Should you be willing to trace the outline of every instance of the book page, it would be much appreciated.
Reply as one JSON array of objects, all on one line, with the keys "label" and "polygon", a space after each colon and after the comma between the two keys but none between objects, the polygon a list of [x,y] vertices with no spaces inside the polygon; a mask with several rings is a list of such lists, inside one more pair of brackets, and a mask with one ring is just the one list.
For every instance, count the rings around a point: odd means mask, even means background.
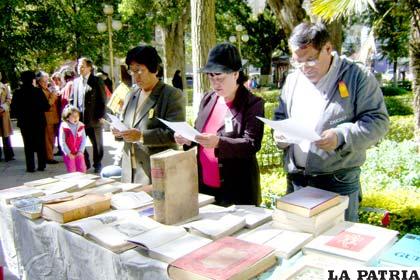
[{"label": "book page", "polygon": [[201,220],[191,223],[190,225],[192,232],[197,231],[211,238],[215,239],[219,238],[223,236],[229,235],[243,227],[245,224],[245,218],[236,216],[231,214],[228,214],[217,220],[207,219]]},{"label": "book page", "polygon": [[111,126],[121,132],[122,131],[128,130],[129,129],[124,123],[123,124],[119,118],[111,114],[107,113],[107,115],[111,121],[110,124]]},{"label": "book page", "polygon": [[111,204],[113,208],[122,210],[125,209],[133,209],[142,207],[150,205],[153,203],[153,198],[145,192],[141,191],[142,192],[123,192],[116,194],[111,197]]},{"label": "book page", "polygon": [[183,137],[193,142],[197,142],[195,139],[196,136],[201,134],[196,129],[191,126],[186,122],[171,122],[158,118],[158,119],[175,132],[179,134]]},{"label": "book page", "polygon": [[133,237],[127,241],[134,243],[139,246],[141,246],[147,249],[153,249],[157,247],[161,246],[166,243],[181,237],[187,233],[184,228],[176,226],[160,226],[144,233]]}]

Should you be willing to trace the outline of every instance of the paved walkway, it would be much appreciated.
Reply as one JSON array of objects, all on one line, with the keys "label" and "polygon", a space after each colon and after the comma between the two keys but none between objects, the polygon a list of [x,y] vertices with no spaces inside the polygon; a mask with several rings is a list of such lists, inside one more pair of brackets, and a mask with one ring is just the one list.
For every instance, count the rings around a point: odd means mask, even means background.
[{"label": "paved walkway", "polygon": [[[33,173],[27,173],[26,171],[25,159],[23,147],[23,143],[19,128],[16,128],[16,122],[13,122],[14,130],[14,134],[11,136],[11,140],[15,155],[15,160],[8,162],[0,161],[0,189],[4,189],[21,185],[25,182],[44,178],[67,173],[61,156],[56,156],[55,159],[59,161],[59,164],[47,165],[47,166],[44,172],[37,171]],[[110,132],[104,132],[104,157],[101,165],[104,167],[113,163],[113,156],[120,143],[115,141],[114,138]],[[5,267],[4,270],[4,280],[16,280],[17,278],[12,275]],[[0,243],[0,266],[5,266],[3,255],[3,251]],[[92,154],[90,141],[87,141],[88,150],[92,159]],[[93,167],[87,172],[89,173],[93,173]]]}]

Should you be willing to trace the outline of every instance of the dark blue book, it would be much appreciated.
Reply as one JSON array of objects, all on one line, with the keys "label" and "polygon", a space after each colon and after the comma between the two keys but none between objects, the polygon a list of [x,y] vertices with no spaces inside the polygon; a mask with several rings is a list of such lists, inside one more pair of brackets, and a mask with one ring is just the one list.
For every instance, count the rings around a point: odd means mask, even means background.
[{"label": "dark blue book", "polygon": [[379,258],[381,266],[397,266],[416,267],[420,267],[420,235],[407,234],[397,242]]}]

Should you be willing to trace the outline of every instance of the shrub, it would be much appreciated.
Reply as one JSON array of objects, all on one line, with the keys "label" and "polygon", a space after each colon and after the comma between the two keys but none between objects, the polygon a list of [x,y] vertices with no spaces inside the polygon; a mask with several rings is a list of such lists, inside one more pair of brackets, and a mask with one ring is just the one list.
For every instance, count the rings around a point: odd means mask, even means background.
[{"label": "shrub", "polygon": [[273,119],[274,114],[274,110],[277,109],[278,105],[278,101],[277,103],[266,102],[264,107],[265,113],[265,118],[269,119]]},{"label": "shrub", "polygon": [[257,158],[258,162],[261,167],[276,166],[281,166],[282,164],[282,156],[283,154],[281,150],[277,148],[271,133],[271,129],[266,125],[264,127],[264,134],[262,142],[260,151],[257,154]]},{"label": "shrub", "polygon": [[383,86],[385,87],[381,87],[381,89],[383,93],[384,96],[394,96],[408,94],[406,93],[410,92],[403,88],[392,86]]},{"label": "shrub", "polygon": [[412,94],[404,94],[406,95],[396,96],[387,96],[385,97],[385,101],[386,107],[390,116],[397,115],[408,115],[413,114],[413,110],[412,105],[413,98]]},{"label": "shrub", "polygon": [[284,195],[286,193],[286,189],[287,183],[285,174],[284,170],[280,167],[276,167],[274,168],[262,168],[260,174],[262,198],[262,205],[268,208],[273,208],[276,197]]},{"label": "shrub", "polygon": [[401,142],[405,140],[409,140],[414,139],[415,124],[413,115],[408,115],[406,116],[391,116],[390,119],[390,127],[385,139],[390,140],[397,142]]},{"label": "shrub", "polygon": [[386,190],[393,190],[410,189],[414,191],[420,191],[420,158],[417,151],[417,146],[415,141],[409,141],[407,140],[399,143],[394,141],[384,140],[379,145],[372,148],[367,151],[367,159],[365,163],[362,167],[362,171],[361,178],[363,193],[367,193],[372,191],[376,191],[380,192]]},{"label": "shrub", "polygon": [[278,103],[280,94],[280,90],[278,89],[274,89],[276,90],[267,90],[254,93],[256,94],[256,95],[261,97],[262,98],[268,103]]},{"label": "shrub", "polygon": [[[379,192],[371,191],[365,194],[362,201],[362,207],[373,207],[377,209],[382,209],[388,211],[390,215],[389,226],[390,229],[398,230],[401,235],[407,233],[420,234],[420,192],[402,188],[398,190],[388,190]],[[382,214],[375,211],[366,211],[362,209],[359,213],[361,222],[377,225],[381,225]]]}]

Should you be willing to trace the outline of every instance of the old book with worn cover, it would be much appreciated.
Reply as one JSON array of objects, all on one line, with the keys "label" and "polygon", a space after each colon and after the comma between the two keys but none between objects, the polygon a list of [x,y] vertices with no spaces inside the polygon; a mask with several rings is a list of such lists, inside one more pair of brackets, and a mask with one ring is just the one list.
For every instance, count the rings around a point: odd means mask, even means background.
[{"label": "old book with worn cover", "polygon": [[26,182],[25,181],[24,185],[30,187],[36,187],[44,185],[53,183],[59,181],[59,179],[53,178],[46,178],[42,179],[32,181]]},{"label": "old book with worn cover", "polygon": [[114,211],[109,211],[105,213],[82,219],[64,224],[62,226],[67,229],[78,234],[82,235],[103,247],[108,249],[116,253],[119,253],[135,247],[135,245],[127,241],[128,239],[162,225],[152,219],[145,217],[141,217],[137,211],[133,210],[116,210]]},{"label": "old book with worn cover", "polygon": [[33,197],[38,197],[44,195],[44,192],[38,189],[30,187],[24,186],[17,186],[19,187],[7,188],[9,189],[0,190],[0,199],[4,201],[8,205],[12,199],[17,199],[19,198],[32,196]]},{"label": "old book with worn cover", "polygon": [[154,199],[155,219],[164,224],[174,224],[198,215],[199,211],[198,202],[198,175],[196,157],[196,149],[191,149],[187,151],[178,151],[169,149],[165,151],[155,154],[150,157],[151,163],[151,173],[153,189],[152,194]]},{"label": "old book with worn cover", "polygon": [[301,189],[292,193],[286,195],[277,199],[276,204],[276,208],[279,209],[295,213],[305,217],[310,217],[319,213],[341,202],[338,194],[333,192],[328,191],[312,187],[305,187]]},{"label": "old book with worn cover", "polygon": [[187,233],[184,228],[177,226],[160,225],[161,226],[135,236],[127,240],[147,251],[148,255],[153,258],[169,263],[211,242],[211,240],[203,237],[197,236]]},{"label": "old book with worn cover", "polygon": [[33,197],[22,197],[24,198],[12,199],[10,202],[18,211],[20,214],[30,219],[36,219],[41,217],[42,207],[42,203],[41,199]]},{"label": "old book with worn cover", "polygon": [[267,246],[253,243],[237,239],[233,237],[225,237],[202,247],[172,262],[168,267],[168,274],[171,279],[180,280],[191,279],[236,280],[242,280],[249,279],[268,269],[276,263],[276,257],[274,253],[274,249]]},{"label": "old book with worn cover", "polygon": [[379,257],[379,259],[381,266],[392,266],[415,267],[420,267],[420,235],[411,234],[407,234],[398,241],[388,250],[384,254]]},{"label": "old book with worn cover", "polygon": [[44,205],[42,212],[42,217],[48,220],[52,220],[60,223],[64,223],[95,215],[103,212],[110,209],[110,197],[104,195],[90,194],[86,195],[76,199],[59,203],[53,204]]},{"label": "old book with worn cover", "polygon": [[390,247],[395,241],[399,232],[397,231],[367,224],[347,222],[343,222],[328,230],[304,246],[303,251],[304,254],[330,255],[340,258],[348,259],[359,262],[362,265],[370,265],[382,252]]},{"label": "old book with worn cover", "polygon": [[331,227],[337,223],[332,222],[339,216],[343,216],[348,206],[348,202],[349,200],[348,196],[340,196],[340,203],[315,215],[311,217],[306,217],[290,212],[284,210],[276,209],[273,212],[272,219],[279,225],[287,225],[291,228],[296,231],[300,231],[317,234]]}]

